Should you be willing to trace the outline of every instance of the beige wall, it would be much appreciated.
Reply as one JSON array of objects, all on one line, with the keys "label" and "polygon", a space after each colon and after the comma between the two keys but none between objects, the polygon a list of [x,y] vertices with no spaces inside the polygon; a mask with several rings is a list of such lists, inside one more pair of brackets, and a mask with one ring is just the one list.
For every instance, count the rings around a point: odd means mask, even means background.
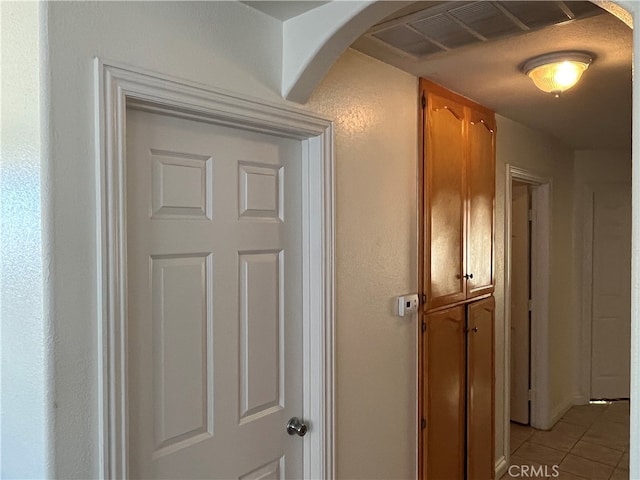
[{"label": "beige wall", "polygon": [[336,211],[336,396],[337,403],[336,442],[337,478],[366,479],[415,478],[416,458],[416,358],[417,325],[415,316],[402,318],[395,316],[394,296],[417,291],[417,203],[416,196],[418,147],[417,106],[417,78],[352,50],[348,51],[337,61],[305,107],[335,119]]},{"label": "beige wall", "polygon": [[[336,130],[337,348],[337,470],[340,478],[408,478],[412,476],[415,451],[415,430],[404,431],[412,424],[415,412],[415,322],[393,317],[393,296],[416,289],[416,204],[415,189],[417,162],[417,86],[415,78],[350,49],[342,56],[315,92],[307,107],[335,119]],[[496,174],[496,366],[497,456],[502,452],[504,335],[504,193],[507,162],[552,179],[551,265],[549,346],[551,415],[556,415],[573,402],[575,393],[576,337],[572,265],[573,217],[573,151],[556,140],[498,115]],[[398,416],[394,419],[385,414],[393,408]]]},{"label": "beige wall", "polygon": [[[550,415],[554,418],[573,402],[575,378],[576,333],[574,311],[572,263],[573,189],[573,152],[554,139],[501,116],[497,116],[496,189],[496,402],[496,433],[503,432],[504,387],[504,296],[505,262],[504,237],[506,164],[511,164],[528,170],[540,176],[552,179],[551,196],[550,290],[549,309],[549,394]],[[498,457],[503,448],[503,439],[496,435],[496,453]]]},{"label": "beige wall", "polygon": [[[416,176],[418,156],[417,147],[417,79],[352,50],[348,50],[338,61],[316,91],[306,107],[335,119],[336,131],[336,226],[337,418],[337,471],[340,478],[412,478],[415,459],[415,430],[411,429],[415,411],[415,320],[407,321],[393,316],[393,296],[416,289]],[[498,115],[496,174],[496,343],[496,388],[497,456],[502,452],[503,411],[504,317],[504,204],[506,164],[510,163],[552,179],[551,267],[549,344],[551,413],[556,415],[573,402],[575,390],[576,335],[572,268],[573,188],[573,151],[552,138]],[[393,409],[397,413],[395,419],[386,414]]]}]

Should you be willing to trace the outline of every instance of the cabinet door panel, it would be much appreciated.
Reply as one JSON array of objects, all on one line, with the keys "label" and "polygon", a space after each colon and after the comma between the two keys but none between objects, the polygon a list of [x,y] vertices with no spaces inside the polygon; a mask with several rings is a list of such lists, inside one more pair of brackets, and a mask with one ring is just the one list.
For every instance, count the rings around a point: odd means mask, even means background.
[{"label": "cabinet door panel", "polygon": [[464,217],[465,190],[464,185],[464,106],[446,98],[433,94],[428,94],[427,125],[425,135],[426,160],[425,171],[426,204],[425,213],[425,282],[427,298],[427,309],[463,300],[465,296],[463,239],[465,226]]},{"label": "cabinet door panel", "polygon": [[495,126],[493,117],[471,109],[468,130],[467,182],[468,204],[467,251],[467,274],[474,276],[467,281],[467,299],[493,292],[494,284],[494,251],[493,247],[494,231],[495,166],[494,161],[495,137]]},{"label": "cabinet door panel", "polygon": [[468,372],[467,401],[468,405],[467,436],[467,480],[486,480],[494,478],[494,346],[494,320],[495,302],[493,296],[468,305],[467,321],[468,325],[468,349],[467,368]]},{"label": "cabinet door panel", "polygon": [[425,478],[436,480],[441,479],[462,479],[464,475],[465,388],[465,343],[464,338],[465,306],[458,306],[426,316],[427,329],[425,333],[426,348],[423,360],[423,370],[426,376],[423,400],[427,428],[423,430],[423,443],[425,450],[423,469]]}]

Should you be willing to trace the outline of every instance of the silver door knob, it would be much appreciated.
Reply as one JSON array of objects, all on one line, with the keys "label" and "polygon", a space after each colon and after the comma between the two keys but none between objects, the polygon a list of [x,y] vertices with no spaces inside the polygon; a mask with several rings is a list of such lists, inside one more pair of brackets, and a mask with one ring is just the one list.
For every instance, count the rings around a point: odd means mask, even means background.
[{"label": "silver door knob", "polygon": [[307,433],[308,429],[307,425],[301,422],[299,418],[293,416],[289,421],[287,425],[287,431],[289,435],[297,435],[301,437]]}]

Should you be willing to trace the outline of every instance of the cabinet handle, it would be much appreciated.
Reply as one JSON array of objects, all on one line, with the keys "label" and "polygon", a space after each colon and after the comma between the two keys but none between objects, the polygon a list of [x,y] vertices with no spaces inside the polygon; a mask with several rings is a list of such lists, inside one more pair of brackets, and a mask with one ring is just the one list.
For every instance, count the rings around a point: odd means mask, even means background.
[{"label": "cabinet handle", "polygon": [[470,274],[465,274],[464,277],[466,279],[473,279],[473,275],[472,273]]},{"label": "cabinet handle", "polygon": [[478,327],[473,327],[472,330],[474,333],[478,332]]}]

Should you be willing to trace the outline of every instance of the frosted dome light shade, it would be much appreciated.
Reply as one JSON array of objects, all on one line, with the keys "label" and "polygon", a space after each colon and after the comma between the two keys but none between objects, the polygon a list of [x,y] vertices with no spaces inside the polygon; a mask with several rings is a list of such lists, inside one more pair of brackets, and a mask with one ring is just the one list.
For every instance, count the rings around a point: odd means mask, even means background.
[{"label": "frosted dome light shade", "polygon": [[590,55],[578,53],[563,53],[559,53],[546,55],[529,60],[523,65],[523,70],[540,90],[547,93],[552,93],[557,97],[563,92],[575,86],[591,63],[592,59]]}]

